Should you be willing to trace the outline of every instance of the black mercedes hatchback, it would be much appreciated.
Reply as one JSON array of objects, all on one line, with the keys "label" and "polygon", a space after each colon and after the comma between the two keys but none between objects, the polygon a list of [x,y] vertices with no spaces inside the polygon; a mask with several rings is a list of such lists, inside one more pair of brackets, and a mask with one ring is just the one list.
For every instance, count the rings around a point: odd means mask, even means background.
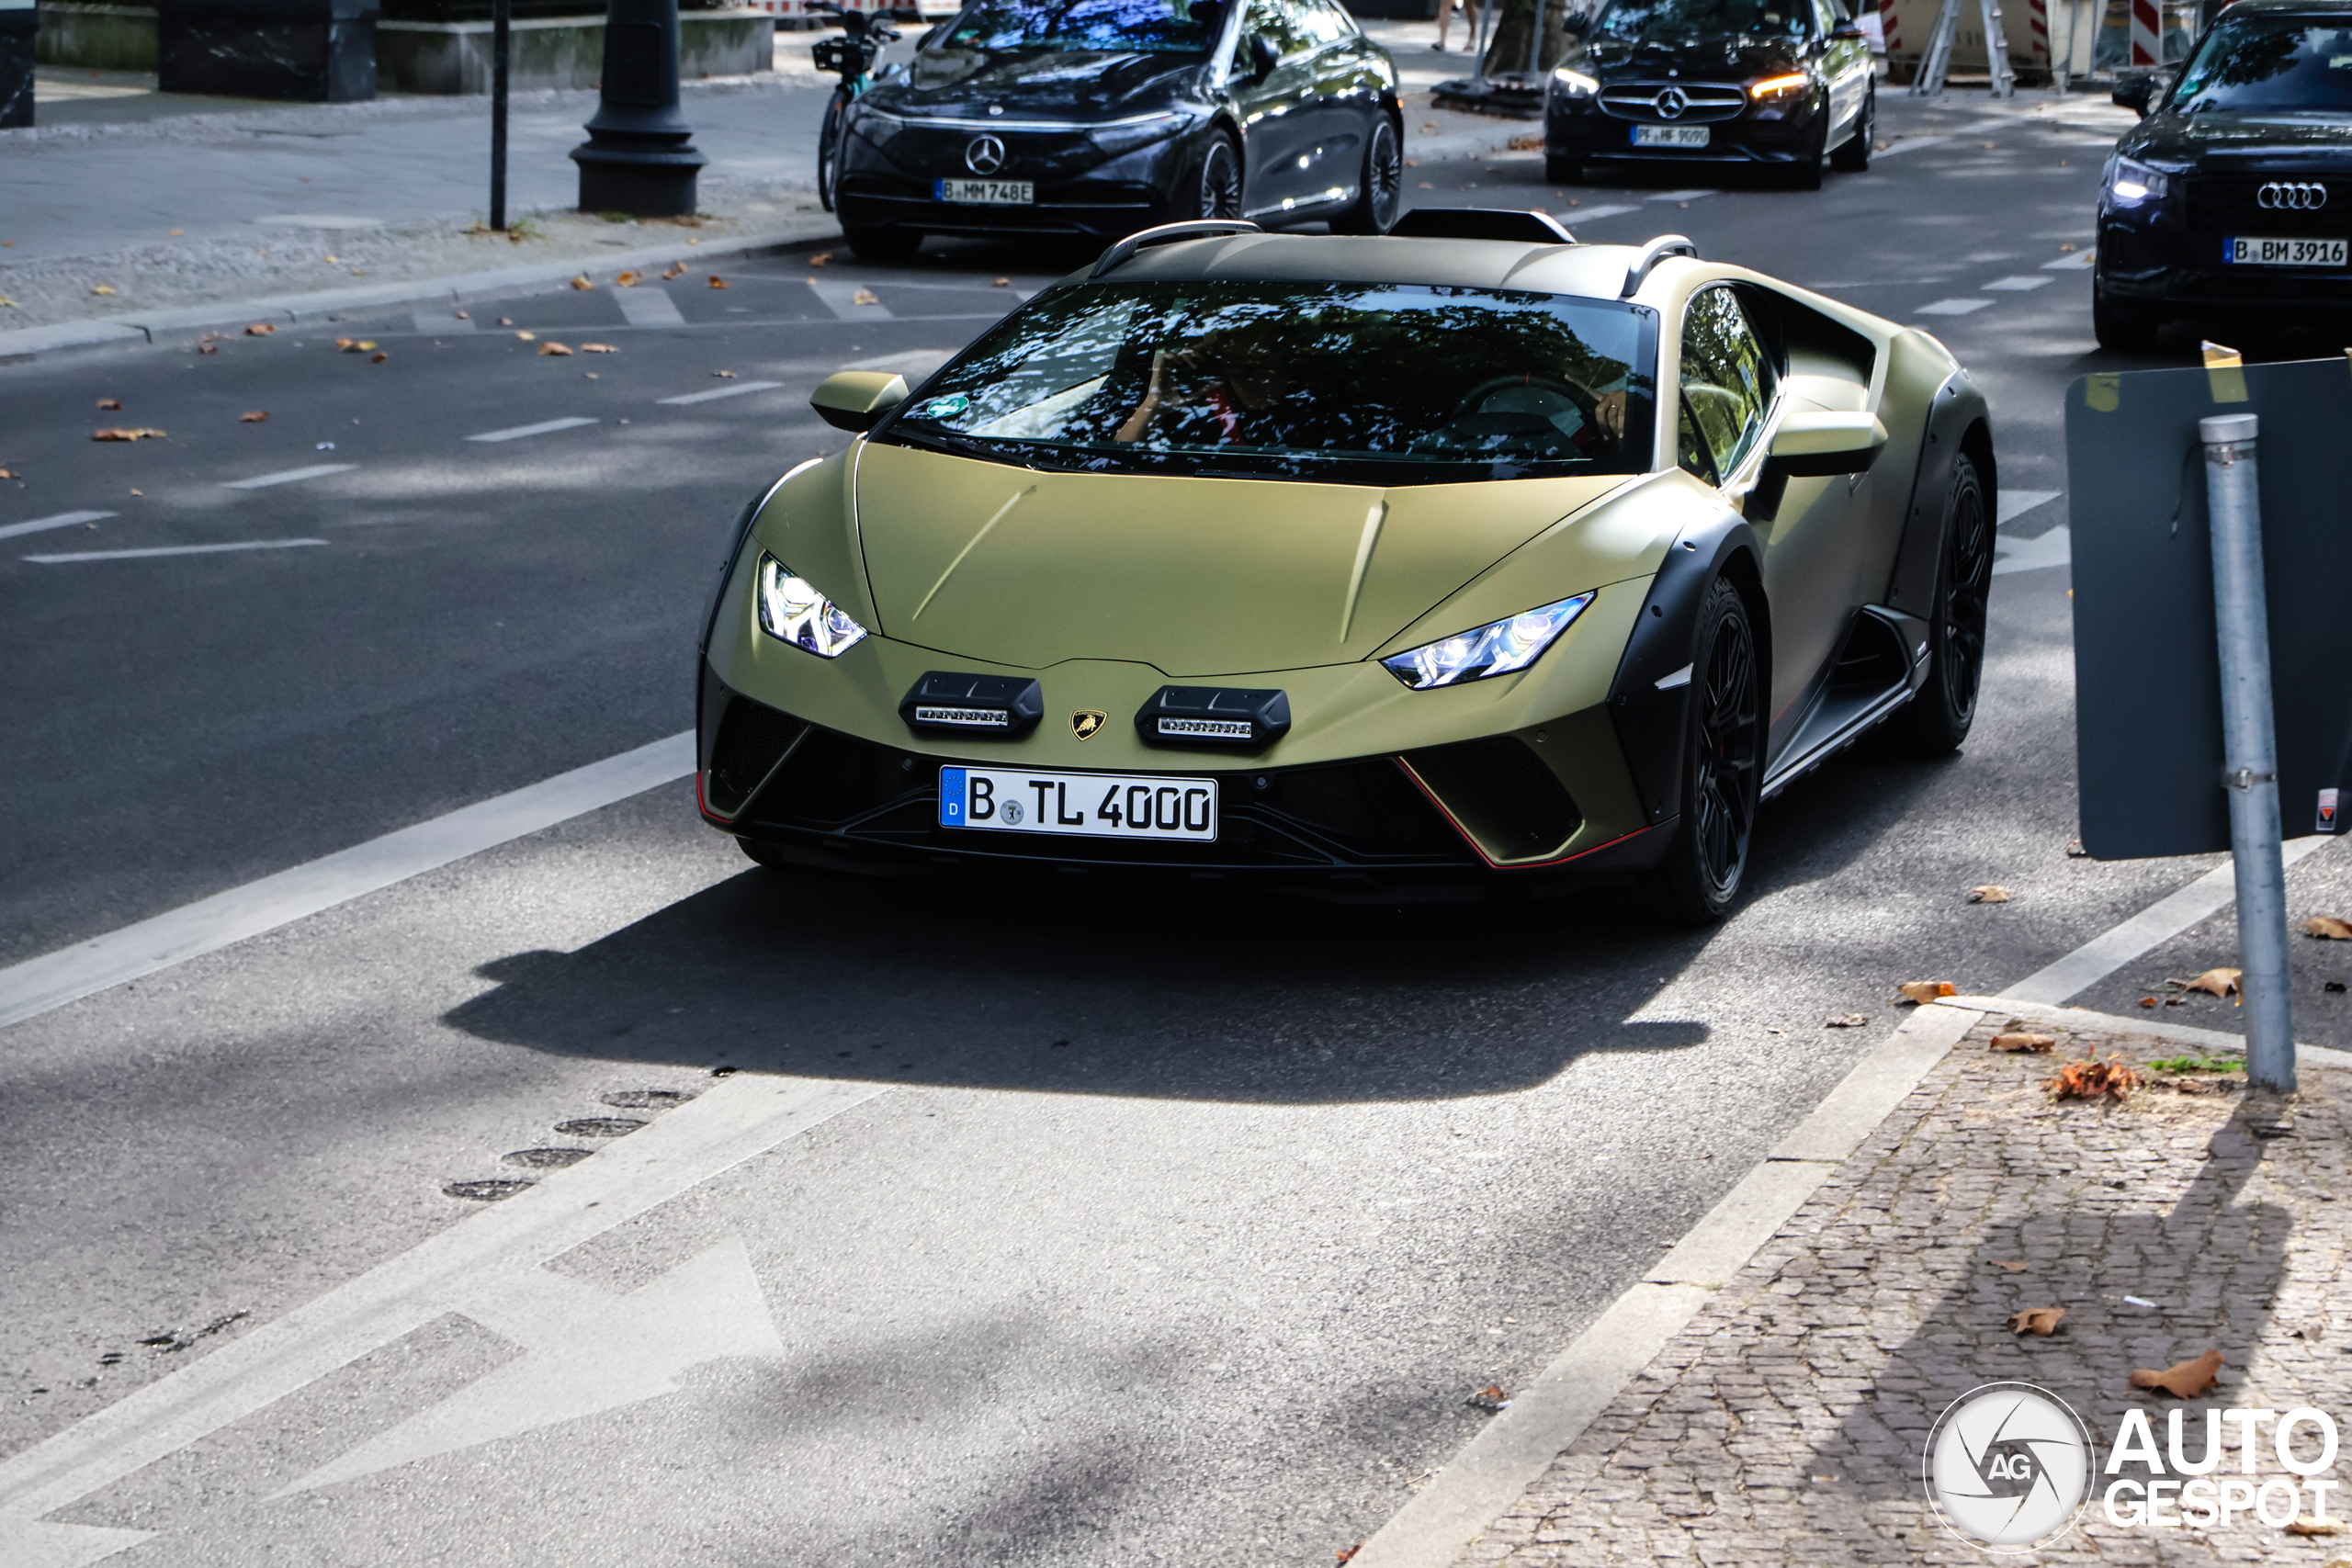
[{"label": "black mercedes hatchback", "polygon": [[1841,0],[1611,0],[1589,21],[1548,81],[1546,96],[1545,147],[1548,178],[1560,184],[1581,178],[1587,162],[1600,159],[1776,166],[1803,188],[1817,188],[1825,159],[1841,171],[1866,169],[1872,147],[1874,92],[1868,43]]},{"label": "black mercedes hatchback", "polygon": [[1403,182],[1401,108],[1394,63],[1335,0],[978,0],[924,39],[910,69],[875,85],[848,111],[836,205],[846,241],[862,258],[888,259],[911,254],[926,234],[1059,236],[1103,243],[1156,224],[1190,218],[1250,218],[1268,227],[1321,220],[1344,231],[1382,232],[1396,220]]},{"label": "black mercedes hatchback", "polygon": [[2098,209],[2093,325],[2103,347],[2143,350],[2166,318],[2289,320],[2352,307],[2352,5],[2298,0],[2237,0],[2206,31],[2167,92],[2145,78],[2116,90],[2115,98],[2145,117],[2120,140],[2105,171]]}]

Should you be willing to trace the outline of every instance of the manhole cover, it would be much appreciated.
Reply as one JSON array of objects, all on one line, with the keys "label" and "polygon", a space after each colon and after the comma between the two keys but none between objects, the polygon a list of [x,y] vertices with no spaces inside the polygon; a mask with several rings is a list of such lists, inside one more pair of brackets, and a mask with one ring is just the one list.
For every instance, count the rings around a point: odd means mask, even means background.
[{"label": "manhole cover", "polygon": [[488,1202],[501,1201],[528,1189],[533,1183],[524,1179],[490,1179],[454,1181],[445,1185],[444,1193],[454,1198]]},{"label": "manhole cover", "polygon": [[655,1089],[620,1091],[604,1096],[604,1103],[618,1109],[665,1111],[684,1103],[693,1098],[691,1094],[676,1090]]},{"label": "manhole cover", "polygon": [[536,1147],[511,1152],[503,1156],[502,1163],[534,1169],[561,1169],[590,1156],[593,1150],[572,1147]]},{"label": "manhole cover", "polygon": [[642,1119],[621,1117],[586,1117],[557,1123],[553,1131],[565,1135],[599,1138],[619,1137],[647,1125]]}]

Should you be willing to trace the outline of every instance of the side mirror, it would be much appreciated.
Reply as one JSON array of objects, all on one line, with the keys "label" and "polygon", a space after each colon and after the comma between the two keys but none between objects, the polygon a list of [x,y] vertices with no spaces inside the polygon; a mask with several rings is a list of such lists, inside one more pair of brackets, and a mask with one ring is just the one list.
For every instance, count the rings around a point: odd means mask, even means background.
[{"label": "side mirror", "polygon": [[906,399],[910,389],[902,375],[871,371],[843,371],[825,378],[811,396],[811,406],[829,425],[856,434],[870,430],[883,415]]},{"label": "side mirror", "polygon": [[1272,73],[1280,62],[1279,55],[1272,41],[1262,34],[1251,34],[1247,48],[1250,69],[1247,79],[1252,82],[1261,82]]},{"label": "side mirror", "polygon": [[2140,118],[2148,117],[2156,85],[2153,77],[2140,76],[2121,82],[2110,92],[2111,103],[2132,109]]},{"label": "side mirror", "polygon": [[1581,39],[1587,36],[1589,30],[1590,17],[1583,13],[1571,13],[1562,17],[1561,28],[1563,34]]},{"label": "side mirror", "polygon": [[1752,522],[1775,519],[1789,479],[1858,474],[1869,470],[1888,441],[1888,434],[1881,420],[1869,412],[1791,412],[1781,423],[1744,513]]}]

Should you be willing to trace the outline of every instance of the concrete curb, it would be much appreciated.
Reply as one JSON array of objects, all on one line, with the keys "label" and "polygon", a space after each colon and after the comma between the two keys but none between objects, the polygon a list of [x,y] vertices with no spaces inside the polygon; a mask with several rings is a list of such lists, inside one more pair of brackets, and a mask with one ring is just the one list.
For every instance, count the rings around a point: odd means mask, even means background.
[{"label": "concrete curb", "polygon": [[188,306],[124,317],[56,323],[0,333],[0,365],[24,363],[43,353],[118,343],[153,343],[158,333],[256,321],[296,321],[307,316],[444,299],[458,302],[561,285],[589,266],[600,273],[654,266],[673,259],[713,260],[807,241],[839,237],[839,226],[829,215],[820,221],[806,221],[689,247],[683,243],[540,261],[518,266],[307,293],[267,296],[246,300]]},{"label": "concrete curb", "polygon": [[1949,998],[1941,1008],[1919,1008],[1861,1059],[1818,1107],[1637,1282],[1627,1290],[1353,1555],[1350,1568],[1446,1568],[1514,1502],[1863,1143],[1981,1017]]},{"label": "concrete curb", "polygon": [[[2210,1051],[2216,1050],[2243,1055],[2245,1040],[2232,1033],[2163,1021],[2099,1013],[2092,1010],[1995,998],[1956,997],[1939,999],[1937,1006],[2046,1022],[2077,1032],[2130,1033]],[[2342,1070],[2352,1069],[2352,1052],[2299,1043],[2296,1047],[2297,1066]]]}]

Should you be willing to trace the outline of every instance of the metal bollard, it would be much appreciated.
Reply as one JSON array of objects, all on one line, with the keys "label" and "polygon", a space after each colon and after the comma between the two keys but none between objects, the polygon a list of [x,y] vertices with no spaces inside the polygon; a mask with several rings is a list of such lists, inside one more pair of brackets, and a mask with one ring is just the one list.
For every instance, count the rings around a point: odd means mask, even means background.
[{"label": "metal bollard", "polygon": [[2256,1088],[2285,1091],[2296,1087],[2276,749],[2256,455],[2257,416],[2239,413],[2202,418],[2199,429],[2205,454],[2221,680],[2225,762],[2242,968],[2240,984],[2246,1017],[2248,1077]]}]

